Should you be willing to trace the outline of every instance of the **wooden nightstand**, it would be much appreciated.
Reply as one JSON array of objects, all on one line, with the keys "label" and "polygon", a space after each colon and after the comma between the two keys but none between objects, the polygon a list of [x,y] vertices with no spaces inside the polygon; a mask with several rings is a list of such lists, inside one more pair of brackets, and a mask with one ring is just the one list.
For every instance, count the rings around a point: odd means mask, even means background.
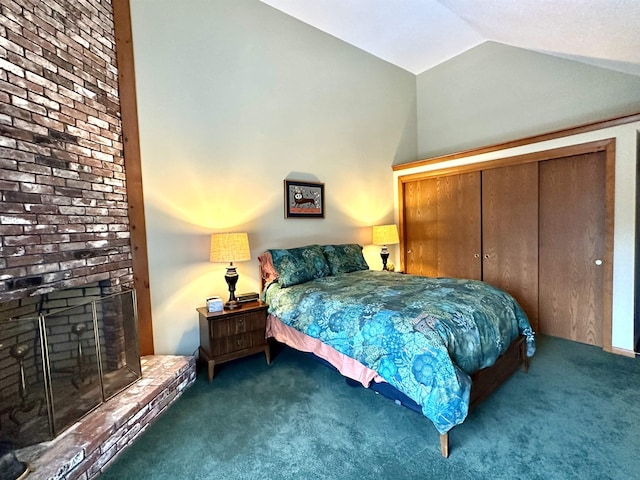
[{"label": "wooden nightstand", "polygon": [[209,382],[213,380],[215,365],[264,351],[267,363],[270,364],[270,348],[266,336],[266,322],[268,305],[260,301],[244,303],[240,309],[209,313],[206,307],[197,308],[199,315],[200,337],[200,345],[199,350],[200,358],[207,362]]}]

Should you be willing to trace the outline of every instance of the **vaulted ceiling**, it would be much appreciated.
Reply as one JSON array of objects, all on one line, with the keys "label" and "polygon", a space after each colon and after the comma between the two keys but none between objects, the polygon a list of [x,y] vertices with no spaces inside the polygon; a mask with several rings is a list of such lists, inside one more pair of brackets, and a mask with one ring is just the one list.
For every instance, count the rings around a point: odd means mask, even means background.
[{"label": "vaulted ceiling", "polygon": [[622,72],[640,76],[640,0],[260,0],[283,12],[410,72],[418,74],[486,41],[492,41],[558,56]]}]

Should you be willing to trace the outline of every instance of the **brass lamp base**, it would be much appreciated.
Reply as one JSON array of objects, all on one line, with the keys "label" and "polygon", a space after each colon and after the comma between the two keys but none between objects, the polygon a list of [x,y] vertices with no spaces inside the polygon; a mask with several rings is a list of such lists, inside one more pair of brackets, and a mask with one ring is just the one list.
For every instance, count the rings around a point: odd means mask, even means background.
[{"label": "brass lamp base", "polygon": [[387,270],[387,263],[389,255],[389,252],[386,246],[382,247],[380,255],[382,260],[382,264],[383,264],[382,270],[385,271]]}]

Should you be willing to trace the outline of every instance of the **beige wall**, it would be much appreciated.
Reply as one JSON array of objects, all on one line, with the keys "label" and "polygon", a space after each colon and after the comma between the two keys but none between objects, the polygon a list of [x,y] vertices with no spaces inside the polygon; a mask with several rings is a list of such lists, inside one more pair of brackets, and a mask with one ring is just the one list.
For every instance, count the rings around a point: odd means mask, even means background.
[{"label": "beige wall", "polygon": [[[395,180],[389,166],[437,155],[483,146],[640,111],[640,78],[491,42],[486,43],[416,77],[254,0],[191,0],[187,9],[167,0],[131,0],[148,239],[155,344],[157,353],[193,353],[198,345],[196,306],[202,306],[207,295],[227,296],[223,265],[208,263],[208,235],[218,231],[247,231],[251,242],[253,261],[239,264],[239,291],[259,290],[256,256],[266,249],[316,243],[361,242],[372,268],[379,262],[378,249],[370,245],[370,226],[394,220]],[[614,347],[631,348],[632,327],[635,164],[633,130],[613,131],[625,153],[616,161],[616,187],[614,293]],[[282,183],[285,178],[325,182],[327,217],[323,220],[284,220]]]},{"label": "beige wall", "polygon": [[417,76],[418,158],[427,158],[509,141],[606,119],[640,112],[640,77],[588,65],[553,56],[492,42],[486,42]]},{"label": "beige wall", "polygon": [[[266,249],[317,243],[361,242],[372,267],[379,263],[378,248],[371,246],[370,225],[394,221],[391,164],[417,159],[415,76],[291,18],[256,0],[190,0],[188,8],[172,0],[132,0],[131,5],[139,116],[155,348],[157,353],[193,354],[199,343],[196,307],[203,306],[205,297],[214,294],[227,298],[223,265],[208,263],[209,234],[220,231],[247,231],[254,260],[239,264],[238,292],[259,290],[256,256]],[[325,182],[326,219],[283,219],[283,180],[287,178]]]}]

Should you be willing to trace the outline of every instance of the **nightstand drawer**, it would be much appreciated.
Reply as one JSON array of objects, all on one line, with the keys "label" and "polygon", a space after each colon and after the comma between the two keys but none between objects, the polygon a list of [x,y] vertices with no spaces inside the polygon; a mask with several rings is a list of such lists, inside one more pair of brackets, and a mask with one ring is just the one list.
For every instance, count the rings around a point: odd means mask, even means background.
[{"label": "nightstand drawer", "polygon": [[217,319],[211,322],[210,336],[212,340],[258,330],[265,331],[266,325],[266,318],[263,312],[251,312],[249,313],[236,315],[226,318]]},{"label": "nightstand drawer", "polygon": [[264,345],[265,341],[265,329],[263,328],[260,330],[254,330],[250,332],[224,337],[213,338],[211,342],[211,352],[213,356],[217,356],[239,351],[260,345]]}]

